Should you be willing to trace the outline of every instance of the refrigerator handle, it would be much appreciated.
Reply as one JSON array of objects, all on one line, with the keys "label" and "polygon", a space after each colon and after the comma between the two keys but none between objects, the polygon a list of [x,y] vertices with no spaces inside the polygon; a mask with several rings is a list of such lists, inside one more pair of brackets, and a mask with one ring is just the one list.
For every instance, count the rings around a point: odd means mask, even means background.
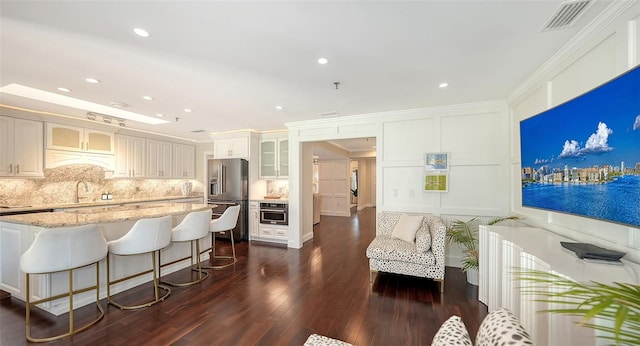
[{"label": "refrigerator handle", "polygon": [[222,164],[221,163],[219,171],[221,176],[221,180],[222,184],[221,185],[221,194],[223,194],[227,192],[226,189],[226,174],[225,169],[226,171],[226,166]]}]

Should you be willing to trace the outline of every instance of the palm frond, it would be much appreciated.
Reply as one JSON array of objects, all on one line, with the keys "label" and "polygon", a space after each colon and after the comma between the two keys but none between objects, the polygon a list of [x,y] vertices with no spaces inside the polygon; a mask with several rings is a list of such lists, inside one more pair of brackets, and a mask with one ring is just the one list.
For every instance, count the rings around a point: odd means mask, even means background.
[{"label": "palm frond", "polygon": [[[466,271],[470,269],[478,269],[479,265],[478,237],[479,227],[481,222],[476,216],[468,221],[452,220],[449,225],[446,232],[446,239],[448,243],[457,245],[463,253],[462,264],[463,271]],[[486,225],[492,225],[507,220],[516,220],[521,218],[518,216],[506,216],[504,217],[497,217],[490,220]]]},{"label": "palm frond", "polygon": [[[529,284],[521,288],[522,293],[544,297],[534,300],[540,302],[558,304],[563,308],[546,309],[539,312],[553,313],[577,316],[582,318],[581,325],[607,334],[597,336],[615,342],[620,345],[640,345],[640,286],[626,283],[617,283],[607,284],[596,282],[580,283],[553,273],[535,270],[516,269],[513,273],[515,278]],[[595,318],[609,322],[604,324],[597,324],[590,322]]]}]

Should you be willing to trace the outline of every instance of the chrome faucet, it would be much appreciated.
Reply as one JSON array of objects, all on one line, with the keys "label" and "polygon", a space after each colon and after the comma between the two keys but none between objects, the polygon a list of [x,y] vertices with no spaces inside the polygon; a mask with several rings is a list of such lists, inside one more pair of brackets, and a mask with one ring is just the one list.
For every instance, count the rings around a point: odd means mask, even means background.
[{"label": "chrome faucet", "polygon": [[79,186],[81,183],[84,184],[85,190],[85,192],[88,192],[88,186],[86,182],[82,181],[78,181],[76,185],[75,202],[75,203],[79,203],[80,199],[81,198],[85,198],[87,197],[79,197]]}]

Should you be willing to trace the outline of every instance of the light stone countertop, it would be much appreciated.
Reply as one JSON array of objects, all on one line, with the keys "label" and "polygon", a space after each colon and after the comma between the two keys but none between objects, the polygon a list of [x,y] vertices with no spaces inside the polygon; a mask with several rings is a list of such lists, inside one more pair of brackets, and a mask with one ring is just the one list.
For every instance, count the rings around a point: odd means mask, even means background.
[{"label": "light stone countertop", "polygon": [[253,199],[251,199],[249,200],[253,202],[270,203],[283,203],[288,204],[289,202],[288,198],[272,199],[257,198]]},{"label": "light stone countertop", "polygon": [[0,222],[5,222],[30,225],[48,228],[69,227],[89,224],[110,223],[128,221],[133,221],[145,218],[161,217],[167,215],[179,215],[194,211],[201,211],[212,207],[207,204],[173,203],[160,203],[156,204],[147,204],[127,206],[115,206],[100,208],[72,209],[59,212],[49,212],[25,214],[0,216]]},{"label": "light stone countertop", "polygon": [[0,206],[0,216],[6,213],[35,211],[49,209],[58,209],[77,208],[98,207],[105,206],[105,207],[122,205],[127,204],[152,202],[161,201],[168,201],[195,198],[201,198],[203,197],[202,193],[198,194],[194,194],[187,196],[173,196],[151,197],[147,197],[127,199],[121,199],[103,200],[91,202],[77,203],[66,203],[39,205],[17,206]]}]

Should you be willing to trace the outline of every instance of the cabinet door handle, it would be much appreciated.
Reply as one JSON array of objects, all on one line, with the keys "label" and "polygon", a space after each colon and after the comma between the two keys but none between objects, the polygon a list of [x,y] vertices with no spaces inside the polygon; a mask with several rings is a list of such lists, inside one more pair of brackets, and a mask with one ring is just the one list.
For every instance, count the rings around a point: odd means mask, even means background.
[{"label": "cabinet door handle", "polygon": [[9,167],[9,173],[13,173],[13,164],[10,164]]}]

